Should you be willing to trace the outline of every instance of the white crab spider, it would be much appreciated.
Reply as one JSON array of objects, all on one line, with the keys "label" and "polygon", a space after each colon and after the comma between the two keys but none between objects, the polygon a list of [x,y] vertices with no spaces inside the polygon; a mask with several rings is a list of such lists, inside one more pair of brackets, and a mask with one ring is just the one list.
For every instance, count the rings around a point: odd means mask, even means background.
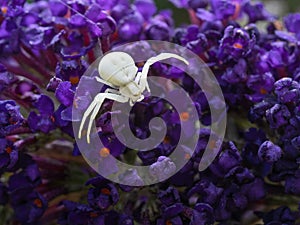
[{"label": "white crab spider", "polygon": [[132,57],[128,54],[123,52],[112,52],[105,55],[101,60],[98,67],[98,71],[100,76],[95,78],[98,82],[111,86],[103,93],[97,94],[94,99],[84,113],[80,126],[78,136],[80,140],[81,137],[83,126],[89,115],[91,114],[87,131],[87,142],[90,143],[90,134],[93,120],[95,119],[102,104],[105,99],[109,99],[123,103],[128,102],[132,106],[136,102],[142,101],[145,97],[141,94],[146,90],[150,92],[147,80],[147,76],[150,66],[156,62],[170,58],[175,58],[182,61],[188,65],[189,63],[184,58],[172,53],[162,53],[154,57],[149,58],[144,65],[142,72],[139,72]]}]

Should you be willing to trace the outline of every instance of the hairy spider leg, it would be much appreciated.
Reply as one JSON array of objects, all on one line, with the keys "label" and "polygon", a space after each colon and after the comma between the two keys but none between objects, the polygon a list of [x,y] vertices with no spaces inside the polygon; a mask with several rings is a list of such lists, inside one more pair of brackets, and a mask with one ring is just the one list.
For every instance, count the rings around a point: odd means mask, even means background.
[{"label": "hairy spider leg", "polygon": [[182,57],[172,53],[162,53],[154,57],[149,58],[144,65],[144,66],[141,73],[140,81],[139,85],[140,85],[143,91],[145,89],[150,92],[150,89],[147,80],[147,75],[149,71],[150,66],[159,61],[161,61],[170,58],[175,58],[179,60],[184,62],[184,63],[188,65],[189,63],[187,60]]},{"label": "hairy spider leg", "polygon": [[[123,103],[127,102],[128,100],[128,98],[124,96],[118,94],[108,93],[100,93],[98,94],[97,94],[93,101],[87,109],[88,113],[86,116],[85,114],[82,122],[84,122],[86,120],[88,115],[93,111],[89,121],[87,132],[87,142],[90,143],[90,135],[92,124],[97,115],[98,112],[101,106],[105,99],[108,99]],[[95,102],[96,104],[93,103]],[[92,106],[91,108],[89,107]],[[81,134],[81,129],[80,132]]]}]

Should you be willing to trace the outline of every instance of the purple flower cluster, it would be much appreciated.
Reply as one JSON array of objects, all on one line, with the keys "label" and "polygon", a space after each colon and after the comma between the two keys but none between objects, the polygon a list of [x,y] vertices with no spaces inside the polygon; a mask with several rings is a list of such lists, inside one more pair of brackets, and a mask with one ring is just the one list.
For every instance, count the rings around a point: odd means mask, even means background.
[{"label": "purple flower cluster", "polygon": [[[300,217],[299,207],[300,185],[300,31],[300,13],[288,15],[281,21],[267,11],[262,3],[248,0],[169,0],[177,7],[188,12],[191,23],[175,27],[170,9],[159,11],[152,0],[136,0],[132,3],[128,0],[50,0],[44,1],[0,0],[0,213],[6,212],[2,223],[32,225],[38,224],[85,225],[91,224],[104,225],[172,225],[245,224],[259,223],[270,224],[298,224]],[[88,67],[102,54],[123,43],[148,39],[174,42],[194,52],[208,65],[215,75],[223,91],[228,111],[228,125],[225,140],[215,160],[206,170],[199,172],[198,166],[211,134],[209,129],[201,129],[195,152],[182,144],[182,157],[190,160],[180,171],[166,181],[147,187],[131,187],[114,183],[95,174],[84,161],[74,140],[72,122],[78,122],[98,90],[92,88],[94,80],[82,76]],[[151,178],[162,181],[176,170],[176,166],[169,157],[178,143],[181,122],[189,123],[190,115],[188,111],[179,114],[166,100],[147,96],[143,101],[134,105],[130,117],[130,128],[137,138],[146,139],[150,134],[148,123],[154,117],[160,116],[166,122],[167,133],[162,143],[150,151],[140,151],[136,154],[117,139],[111,124],[111,101],[105,101],[96,120],[98,136],[106,146],[97,151],[95,158],[99,158],[103,167],[119,171],[108,159],[110,154],[129,164],[149,165]],[[149,75],[169,77],[184,88],[194,102],[203,125],[211,125],[210,107],[202,90],[184,73],[176,68],[157,63],[150,70]],[[140,186],[143,181],[135,169],[123,172],[121,179],[130,180]],[[75,98],[76,87],[81,79],[85,79],[86,91]],[[187,139],[192,138],[188,129],[184,134]],[[258,27],[258,22],[264,22],[265,28]],[[190,131],[195,130],[195,124],[190,124]]]}]

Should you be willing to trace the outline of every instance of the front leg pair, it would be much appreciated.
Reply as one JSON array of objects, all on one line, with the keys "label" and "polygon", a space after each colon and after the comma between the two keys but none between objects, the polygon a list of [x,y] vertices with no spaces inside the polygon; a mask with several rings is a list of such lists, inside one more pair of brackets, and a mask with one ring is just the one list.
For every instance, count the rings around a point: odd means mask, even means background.
[{"label": "front leg pair", "polygon": [[89,106],[85,112],[82,119],[79,130],[78,137],[80,139],[82,135],[82,130],[86,120],[87,120],[87,117],[91,114],[86,135],[87,135],[87,142],[90,143],[90,136],[92,124],[97,115],[97,114],[101,107],[105,99],[108,99],[124,103],[128,101],[128,98],[119,94],[118,95],[116,91],[115,93],[100,93],[96,95],[94,99]]}]

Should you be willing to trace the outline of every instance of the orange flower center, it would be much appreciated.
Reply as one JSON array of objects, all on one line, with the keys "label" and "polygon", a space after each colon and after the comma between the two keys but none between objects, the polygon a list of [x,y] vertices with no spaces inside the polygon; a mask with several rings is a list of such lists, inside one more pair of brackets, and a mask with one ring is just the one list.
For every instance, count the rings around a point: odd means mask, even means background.
[{"label": "orange flower center", "polygon": [[243,45],[239,43],[234,43],[233,47],[238,49],[242,49],[243,47]]},{"label": "orange flower center", "polygon": [[37,199],[34,200],[34,205],[38,207],[39,208],[43,207],[41,206],[43,205],[41,200],[37,198]]},{"label": "orange flower center", "polygon": [[107,188],[102,188],[101,191],[102,194],[109,195],[111,194],[111,191]]},{"label": "orange flower center", "polygon": [[169,144],[170,142],[170,138],[166,136],[163,141],[164,144]]},{"label": "orange flower center", "polygon": [[184,157],[186,158],[184,159],[188,159],[187,160],[191,158],[191,155],[188,153],[186,153]]},{"label": "orange flower center", "polygon": [[166,225],[172,225],[172,222],[169,220],[167,220],[166,223]]},{"label": "orange flower center", "polygon": [[180,120],[184,122],[188,120],[190,115],[189,114],[188,112],[184,112],[180,113]]},{"label": "orange flower center", "polygon": [[99,153],[101,157],[105,158],[109,156],[110,154],[110,150],[108,148],[104,147],[100,149]]},{"label": "orange flower center", "polygon": [[215,140],[211,140],[213,141],[209,142],[209,147],[210,149],[214,149],[216,146],[216,141]]},{"label": "orange flower center", "polygon": [[9,123],[13,125],[17,123],[17,121],[16,121],[12,118],[10,118],[9,121]]},{"label": "orange flower center", "polygon": [[50,116],[51,121],[54,122],[55,122],[55,120],[54,116]]},{"label": "orange flower center", "polygon": [[260,91],[261,94],[267,94],[267,90],[266,90],[263,88],[261,88]]},{"label": "orange flower center", "polygon": [[72,83],[70,84],[76,85],[74,84],[78,84],[79,80],[80,80],[78,76],[71,76],[69,79],[69,81]]},{"label": "orange flower center", "polygon": [[9,154],[12,152],[12,148],[10,147],[6,147],[5,151]]},{"label": "orange flower center", "polygon": [[99,215],[95,212],[91,212],[90,215],[91,218],[94,218],[98,216]]},{"label": "orange flower center", "polygon": [[9,9],[5,6],[4,6],[0,8],[2,9],[1,10],[3,14],[6,14],[8,10]]}]

